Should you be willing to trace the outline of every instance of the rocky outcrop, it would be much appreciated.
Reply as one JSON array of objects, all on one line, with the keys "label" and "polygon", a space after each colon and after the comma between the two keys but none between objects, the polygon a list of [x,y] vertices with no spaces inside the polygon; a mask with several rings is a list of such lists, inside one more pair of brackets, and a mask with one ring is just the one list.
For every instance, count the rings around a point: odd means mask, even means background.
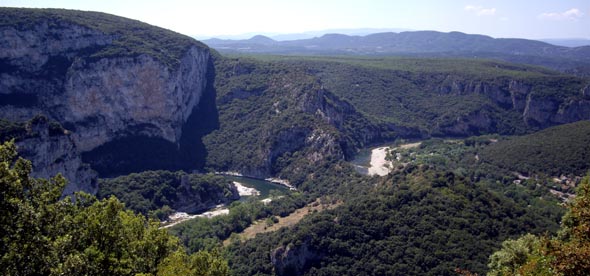
[{"label": "rocky outcrop", "polygon": [[0,43],[0,58],[10,70],[4,71],[0,78],[2,84],[0,92],[5,97],[17,97],[25,94],[36,100],[30,106],[2,105],[2,117],[13,120],[25,120],[40,112],[71,129],[73,138],[81,151],[88,151],[115,138],[131,134],[160,137],[175,143],[179,140],[182,126],[199,100],[206,83],[205,76],[209,54],[207,49],[200,48],[195,45],[187,49],[177,68],[170,68],[150,55],[141,55],[134,57],[112,57],[95,60],[86,57],[87,53],[98,47],[112,43],[115,38],[90,29],[65,22],[57,27],[48,28],[48,22],[42,22],[31,30],[21,31],[15,28],[1,28],[0,33],[6,34]]},{"label": "rocky outcrop", "polygon": [[519,81],[512,80],[509,84],[508,89],[511,99],[512,109],[522,111],[526,108],[526,102],[527,96],[531,91],[531,86],[523,83]]},{"label": "rocky outcrop", "polygon": [[[86,27],[64,22],[56,22],[52,20],[42,20],[27,28],[22,28],[17,25],[0,27],[0,95],[7,100],[0,104],[2,117],[15,121],[24,121],[40,113],[48,114],[54,106],[48,103],[65,99],[59,97],[53,101],[53,97],[63,94],[63,83],[65,79],[65,75],[73,59],[81,55],[83,51],[100,48],[113,42],[114,37]],[[12,101],[19,98],[25,101]]]},{"label": "rocky outcrop", "polygon": [[[275,166],[278,159],[282,157],[289,156],[296,152],[307,161],[305,165],[314,165],[329,158],[344,159],[343,149],[340,142],[340,137],[329,131],[320,127],[316,128],[296,127],[281,130],[271,138],[274,142],[267,148],[261,149],[260,157],[261,163],[253,162],[243,167],[237,169],[242,174],[250,177],[261,178],[265,178],[279,174],[281,170],[276,170]],[[291,169],[297,170],[301,168],[292,167]]]},{"label": "rocky outcrop", "polygon": [[485,111],[480,110],[473,112],[466,115],[456,117],[456,118],[452,123],[445,126],[440,126],[440,131],[445,135],[458,136],[462,136],[479,135],[482,133],[492,133],[496,131],[495,126],[495,122]]},{"label": "rocky outcrop", "polygon": [[92,170],[88,164],[83,164],[75,144],[71,136],[68,132],[59,126],[53,125],[44,117],[37,117],[26,124],[27,132],[25,137],[17,140],[18,151],[20,156],[32,162],[33,168],[32,176],[39,178],[49,178],[59,174],[65,177],[68,181],[63,194],[68,195],[78,191],[82,191],[93,194],[97,193],[96,173]]},{"label": "rocky outcrop", "polygon": [[68,70],[65,81],[65,93],[61,99],[53,98],[55,106],[63,106],[63,111],[54,115],[60,120],[75,126],[76,130],[74,136],[82,151],[88,151],[117,137],[128,135],[131,129],[134,135],[140,135],[160,137],[175,143],[180,139],[182,126],[199,100],[206,83],[205,76],[209,52],[193,47],[188,49],[177,69],[168,68],[147,55],[131,58],[103,59],[95,63],[74,62]]},{"label": "rocky outcrop", "polygon": [[309,267],[311,262],[320,260],[322,256],[316,252],[312,250],[308,244],[304,242],[300,245],[296,246],[291,244],[277,248],[271,252],[271,261],[274,267],[275,273],[280,276],[295,275],[301,275]]},{"label": "rocky outcrop", "polygon": [[[336,157],[340,158],[344,157],[348,158],[353,156],[358,149],[366,147],[369,144],[381,141],[388,141],[392,139],[391,135],[419,136],[416,130],[397,126],[392,124],[375,125],[359,112],[349,102],[342,100],[329,91],[324,89],[323,85],[318,85],[320,88],[304,94],[300,102],[300,110],[314,115],[333,127],[343,134],[339,137],[332,136],[331,143],[325,143],[328,149],[333,149]],[[338,144],[338,147],[333,146]]]},{"label": "rocky outcrop", "polygon": [[326,122],[341,130],[347,117],[354,113],[357,113],[353,106],[347,102],[341,100],[337,97],[320,86],[320,88],[313,89],[307,93],[303,94],[299,102],[299,109],[304,112],[316,115]]},{"label": "rocky outcrop", "polygon": [[[574,85],[563,89],[558,95],[544,92],[547,88],[542,85],[536,86],[521,80],[502,80],[492,83],[483,81],[463,80],[453,79],[449,76],[437,89],[438,93],[443,93],[459,95],[480,94],[486,97],[496,106],[519,114],[526,127],[544,128],[556,125],[590,119],[590,99],[588,86],[583,87],[580,92],[581,96],[562,96],[575,93],[566,90],[576,86]],[[471,135],[480,132],[494,132],[494,119],[479,110],[465,115],[459,115],[453,124],[442,127],[441,132],[452,135]],[[551,87],[567,87],[567,85],[550,84]]]},{"label": "rocky outcrop", "polygon": [[[138,22],[103,14],[88,13],[72,11],[23,10],[14,14],[16,22],[27,16],[27,12],[38,13],[19,24],[0,24],[0,117],[12,121],[24,121],[41,114],[62,124],[69,132],[65,143],[51,146],[66,150],[66,143],[71,143],[71,156],[90,151],[100,146],[123,137],[138,136],[159,138],[178,145],[182,132],[182,127],[198,104],[207,82],[206,76],[210,55],[208,48],[189,38]],[[40,163],[35,168],[36,173],[44,174],[51,171],[60,171],[57,167],[43,168],[50,163]],[[133,26],[131,31],[117,32],[101,27],[109,24],[114,28]],[[46,153],[33,151],[44,147],[30,146],[30,154],[38,156]],[[149,35],[155,36],[168,45],[160,45],[150,40]],[[71,18],[63,15],[69,12],[74,13]],[[73,178],[72,182],[81,183],[78,178]],[[92,187],[82,187],[83,190],[93,190]],[[64,166],[61,173],[71,169]],[[148,37],[125,37],[147,35]],[[72,177],[76,177],[75,173],[68,173]],[[182,43],[176,43],[177,36]]]}]

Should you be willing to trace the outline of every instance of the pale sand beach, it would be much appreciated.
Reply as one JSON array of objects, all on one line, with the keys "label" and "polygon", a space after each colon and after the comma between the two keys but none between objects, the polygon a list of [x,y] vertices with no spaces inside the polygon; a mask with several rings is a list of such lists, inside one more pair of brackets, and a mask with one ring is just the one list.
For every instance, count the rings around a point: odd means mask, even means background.
[{"label": "pale sand beach", "polygon": [[385,159],[388,151],[390,147],[379,147],[381,148],[376,148],[372,150],[371,155],[370,167],[368,169],[368,175],[375,175],[384,176],[388,174],[391,170],[390,166],[391,162],[390,162]]},{"label": "pale sand beach", "polygon": [[[375,175],[384,176],[391,172],[392,168],[392,163],[386,160],[387,152],[392,148],[388,147],[380,147],[378,148],[372,149],[371,154],[370,166],[368,168],[368,175]],[[420,146],[422,142],[418,142],[414,143],[411,143],[400,145],[399,148],[404,149],[414,148]],[[398,148],[396,147],[394,150]]]},{"label": "pale sand beach", "polygon": [[242,183],[235,181],[233,183],[236,187],[240,196],[256,196],[260,195],[260,192],[254,188],[247,187],[242,184]]}]

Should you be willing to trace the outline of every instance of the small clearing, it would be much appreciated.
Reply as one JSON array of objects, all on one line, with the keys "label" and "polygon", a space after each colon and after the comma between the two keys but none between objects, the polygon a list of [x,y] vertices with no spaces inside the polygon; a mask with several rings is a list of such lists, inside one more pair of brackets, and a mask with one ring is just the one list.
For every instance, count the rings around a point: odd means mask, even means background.
[{"label": "small clearing", "polygon": [[404,144],[400,145],[399,148],[404,149],[416,148],[417,147],[421,145],[423,143],[421,142],[415,142],[417,143],[412,143]]},{"label": "small clearing", "polygon": [[[254,238],[257,234],[275,231],[283,227],[289,227],[294,225],[300,221],[304,216],[313,212],[333,209],[341,205],[343,202],[329,203],[325,204],[321,204],[319,198],[317,200],[301,208],[296,210],[292,213],[285,217],[278,217],[279,221],[271,225],[267,225],[266,220],[258,220],[253,224],[237,235],[242,241]],[[230,245],[230,237],[223,242],[224,246]]]}]

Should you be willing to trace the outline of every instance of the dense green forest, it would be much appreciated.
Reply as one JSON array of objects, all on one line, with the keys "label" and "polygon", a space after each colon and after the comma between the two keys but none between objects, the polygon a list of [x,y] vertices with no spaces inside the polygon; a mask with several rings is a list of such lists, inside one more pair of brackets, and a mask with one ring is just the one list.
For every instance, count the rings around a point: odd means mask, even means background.
[{"label": "dense green forest", "polygon": [[[225,252],[235,275],[276,274],[282,267],[268,256],[279,248],[297,250],[303,246],[313,256],[294,271],[286,265],[282,273],[325,275],[340,273],[378,275],[385,271],[412,274],[452,275],[456,267],[484,274],[487,269],[488,255],[499,248],[501,241],[529,232],[556,232],[563,211],[542,181],[527,180],[520,187],[513,184],[516,177],[509,168],[477,159],[502,136],[494,135],[457,139],[433,139],[425,141],[417,148],[401,154],[406,157],[393,175],[384,180],[359,176],[348,165],[337,161],[343,156],[334,154],[313,166],[309,166],[309,154],[314,151],[303,139],[317,128],[326,129],[336,138],[344,156],[352,157],[357,149],[377,141],[455,134],[444,130],[444,126],[455,122],[457,115],[484,110],[494,123],[493,128],[468,130],[460,135],[491,133],[514,134],[535,131],[539,126],[527,125],[520,113],[499,104],[484,93],[440,92],[441,87],[454,81],[507,88],[508,82],[515,79],[539,88],[536,93],[550,97],[575,99],[584,83],[583,79],[565,76],[542,68],[512,65],[500,62],[436,59],[396,59],[374,60],[334,58],[239,57],[215,59],[217,73],[215,81],[220,127],[202,139],[208,152],[207,167],[212,170],[236,169],[248,173],[270,172],[291,180],[305,194],[296,204],[276,202],[291,211],[316,198],[328,194],[343,198],[345,205],[335,210],[313,215],[293,228],[262,235],[251,241],[233,243]],[[230,206],[230,216],[195,220],[176,226],[172,230],[193,251],[216,248],[234,232],[240,232],[255,221],[275,215],[284,216],[255,202],[243,202]],[[327,229],[315,229],[337,221],[342,215],[358,219],[353,223]],[[333,106],[332,120],[317,114],[328,110]],[[393,108],[393,102],[407,103],[407,108]],[[553,90],[552,85],[561,82],[562,90]],[[382,251],[386,252],[378,263],[374,258]],[[379,212],[372,211],[380,204],[386,206]],[[271,167],[259,166],[267,160],[271,162]],[[394,226],[384,223],[390,216]],[[430,69],[427,65],[432,63],[441,65]],[[280,151],[269,158],[268,151]],[[422,222],[418,217],[432,218]],[[398,233],[390,229],[406,229]],[[460,71],[466,67],[474,71]]]},{"label": "dense green forest", "polygon": [[[563,211],[557,198],[550,195],[542,180],[526,182],[519,186],[511,184],[516,177],[510,175],[510,171],[485,163],[477,163],[475,154],[495,144],[498,135],[454,139],[433,139],[422,141],[419,147],[397,151],[402,156],[395,172],[384,179],[363,177],[355,174],[351,167],[343,166],[341,175],[333,164],[310,174],[323,177],[306,180],[302,186],[329,186],[338,183],[329,193],[344,200],[345,204],[335,210],[312,215],[293,228],[283,229],[276,233],[260,235],[254,240],[243,242],[234,240],[226,253],[234,275],[247,275],[259,273],[272,274],[283,268],[283,275],[311,274],[331,275],[335,273],[355,275],[380,275],[385,271],[414,275],[453,275],[456,268],[466,269],[480,273],[487,271],[488,255],[499,248],[501,241],[527,232],[540,233],[556,231]],[[247,202],[232,205],[230,216],[195,220],[177,226],[172,229],[191,250],[215,248],[233,232],[239,232],[256,220],[274,215],[283,216],[305,203],[305,196],[301,202],[282,213],[272,212],[278,207],[266,208],[259,202]],[[310,259],[291,268],[273,262],[267,255],[281,248],[297,251],[302,245],[311,254]],[[335,227],[331,225],[336,221],[340,223],[343,216],[349,219]]]},{"label": "dense green forest", "polygon": [[294,192],[284,195],[271,195],[272,203],[263,203],[255,198],[251,198],[246,201],[235,202],[228,206],[230,211],[228,216],[221,216],[210,219],[198,218],[172,227],[171,232],[178,236],[190,251],[209,250],[221,246],[222,242],[231,237],[231,233],[238,233],[257,221],[275,216],[279,218],[284,217],[318,198],[330,197],[334,201],[343,199],[345,194],[366,193],[365,189],[370,189],[375,181],[355,173],[350,165],[343,162],[333,164],[328,164],[310,172],[300,185],[299,192]]},{"label": "dense green forest", "polygon": [[481,153],[481,158],[485,161],[503,168],[527,174],[543,173],[551,176],[570,175],[584,175],[590,168],[590,121],[580,121],[580,122],[558,126],[537,132],[529,135],[506,138],[484,149]]},{"label": "dense green forest", "polygon": [[[402,138],[422,139],[432,136],[465,136],[497,133],[510,135],[530,133],[556,123],[548,122],[539,124],[522,117],[526,98],[548,98],[560,105],[583,99],[580,91],[589,81],[539,67],[512,64],[498,61],[459,59],[390,57],[382,58],[344,57],[239,56],[227,58],[216,58],[215,67],[218,73],[214,79],[220,126],[202,139],[207,153],[206,169],[219,171],[236,170],[253,176],[274,175],[289,179],[299,186],[318,165],[306,168],[312,155],[321,152],[322,162],[353,157],[358,150],[371,143],[391,141]],[[511,170],[496,163],[476,163],[468,159],[467,163],[501,168],[496,172],[487,168],[485,173],[505,174],[507,179],[512,177]],[[331,137],[331,141],[320,141],[325,145],[318,148],[305,140],[318,134],[318,129]],[[519,86],[523,91],[510,92],[513,86]],[[473,150],[473,156],[480,153]]]},{"label": "dense green forest", "polygon": [[280,57],[256,57],[274,62],[283,61],[287,64],[296,64],[308,68],[309,72],[319,77],[325,88],[350,103],[362,113],[381,122],[389,122],[402,126],[416,128],[431,134],[445,135],[454,134],[444,128],[452,125],[458,116],[465,116],[478,111],[483,112],[494,122],[493,126],[478,126],[480,130],[475,129],[462,135],[470,135],[488,132],[510,134],[521,133],[531,129],[520,118],[516,108],[507,108],[503,93],[508,93],[510,81],[518,81],[535,88],[535,96],[555,98],[577,98],[582,87],[587,84],[586,80],[565,75],[539,67],[524,66],[495,61],[460,59],[403,58],[395,57],[377,58],[333,57],[312,57],[308,58]]},{"label": "dense green forest", "polygon": [[[453,275],[457,267],[480,273],[486,272],[487,257],[498,247],[500,241],[528,232],[542,233],[546,231],[555,231],[562,213],[554,200],[544,201],[543,206],[555,205],[553,209],[529,208],[527,202],[510,199],[502,194],[488,190],[485,183],[476,183],[452,173],[416,167],[412,167],[381,180],[377,187],[363,191],[355,189],[355,195],[347,198],[344,205],[334,210],[311,215],[292,229],[284,229],[276,233],[261,235],[252,240],[232,244],[228,250],[230,266],[234,275],[251,275],[256,274],[271,275],[276,272],[281,275]],[[281,249],[289,253],[278,254]]]},{"label": "dense green forest", "polygon": [[[300,71],[282,67],[276,64],[263,63],[252,61],[244,62],[240,60],[217,59],[215,66],[217,71],[226,73],[216,75],[215,79],[220,126],[210,134],[202,138],[208,153],[206,166],[219,171],[236,170],[252,175],[261,174],[277,174],[284,168],[280,166],[271,167],[260,165],[265,163],[268,157],[268,151],[280,146],[274,156],[270,156],[272,162],[287,152],[293,152],[303,149],[305,142],[305,137],[316,128],[320,128],[326,131],[336,133],[331,127],[313,116],[302,111],[298,106],[301,96],[312,91],[317,84],[314,79]],[[290,89],[284,90],[280,88],[288,83],[294,86]]]}]

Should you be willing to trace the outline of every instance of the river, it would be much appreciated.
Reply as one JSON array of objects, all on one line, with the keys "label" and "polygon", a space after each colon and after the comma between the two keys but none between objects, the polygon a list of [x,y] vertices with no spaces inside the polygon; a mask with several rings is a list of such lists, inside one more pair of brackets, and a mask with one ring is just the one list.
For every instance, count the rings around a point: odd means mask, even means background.
[{"label": "river", "polygon": [[[275,191],[279,194],[285,194],[289,192],[289,188],[283,185],[278,184],[274,183],[264,180],[251,178],[242,176],[224,175],[224,177],[232,181],[237,182],[246,187],[256,189],[260,193],[258,197],[265,198],[269,197],[271,191]],[[246,198],[249,196],[244,196],[241,198]]]},{"label": "river", "polygon": [[[269,181],[241,176],[231,175],[221,175],[230,181],[236,182],[240,185],[248,188],[252,188],[256,190],[258,195],[254,195],[260,198],[264,202],[270,202],[270,196],[271,192],[280,197],[290,192],[290,188],[284,185],[273,183]],[[207,218],[211,218],[216,216],[229,214],[229,209],[224,205],[219,205],[214,208],[205,212],[198,214],[190,214],[179,212],[173,214],[169,217],[169,221],[161,228],[168,228],[178,224],[198,217]],[[246,200],[252,197],[251,195],[241,195],[239,200]]]}]

